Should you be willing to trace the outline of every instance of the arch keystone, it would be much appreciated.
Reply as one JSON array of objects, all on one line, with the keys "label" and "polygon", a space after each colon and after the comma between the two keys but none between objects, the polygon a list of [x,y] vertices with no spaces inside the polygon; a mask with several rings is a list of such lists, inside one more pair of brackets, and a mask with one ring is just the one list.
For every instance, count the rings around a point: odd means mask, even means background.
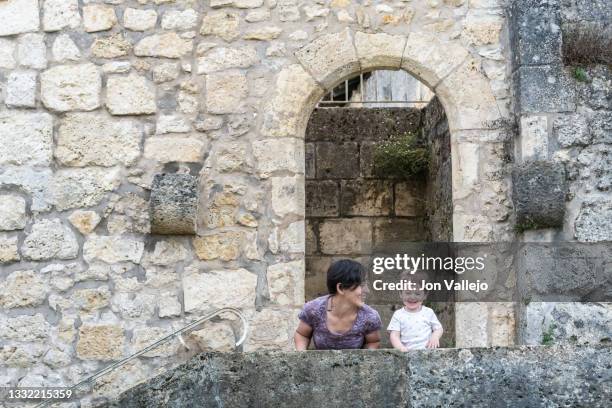
[{"label": "arch keystone", "polygon": [[360,66],[350,30],[348,28],[338,33],[322,35],[296,52],[295,55],[299,61],[325,89],[330,89],[338,82],[355,73],[360,71]]},{"label": "arch keystone", "polygon": [[362,70],[383,69],[400,69],[402,58],[406,42],[406,36],[392,35],[384,33],[371,34],[360,32],[356,32],[355,37],[355,46]]}]

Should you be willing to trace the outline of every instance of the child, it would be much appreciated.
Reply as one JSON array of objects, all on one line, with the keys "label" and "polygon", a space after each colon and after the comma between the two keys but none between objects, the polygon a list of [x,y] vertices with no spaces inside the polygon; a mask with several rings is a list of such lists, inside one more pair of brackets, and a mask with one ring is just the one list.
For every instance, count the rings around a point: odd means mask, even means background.
[{"label": "child", "polygon": [[[425,349],[438,348],[443,329],[434,312],[432,309],[422,305],[426,297],[425,290],[417,289],[419,290],[407,290],[402,292],[402,299],[404,307],[395,311],[387,328],[390,334],[390,340],[394,348],[404,351],[419,349]],[[417,286],[420,288],[421,283],[419,279]],[[415,281],[414,276],[411,280]]]}]

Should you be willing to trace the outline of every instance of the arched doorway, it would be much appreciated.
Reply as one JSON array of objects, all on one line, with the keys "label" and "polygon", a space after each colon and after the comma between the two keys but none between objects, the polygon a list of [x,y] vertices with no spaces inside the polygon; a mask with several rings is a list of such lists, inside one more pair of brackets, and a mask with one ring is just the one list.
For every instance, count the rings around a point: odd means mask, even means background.
[{"label": "arched doorway", "polygon": [[[286,66],[277,75],[274,89],[262,111],[260,133],[266,140],[259,143],[263,146],[285,146],[275,152],[278,165],[300,168],[304,158],[303,141],[308,120],[316,105],[323,95],[341,81],[361,72],[376,69],[403,69],[423,82],[437,95],[447,115],[453,164],[452,173],[453,240],[459,242],[473,241],[482,242],[512,239],[512,233],[505,224],[499,223],[490,201],[491,189],[509,187],[495,183],[483,183],[482,177],[497,172],[503,173],[503,163],[493,160],[490,152],[507,137],[500,123],[502,118],[488,81],[480,71],[478,62],[461,46],[441,41],[432,35],[415,33],[405,36],[384,34],[354,33],[347,29],[338,33],[323,35],[295,53],[297,63]],[[496,312],[494,305],[471,303],[456,305],[456,343],[458,347],[483,346],[494,344],[489,324]],[[301,207],[305,219],[304,196],[294,195],[294,206]],[[294,287],[304,287],[304,273],[292,277]],[[295,177],[295,183],[304,183],[303,177]]]}]

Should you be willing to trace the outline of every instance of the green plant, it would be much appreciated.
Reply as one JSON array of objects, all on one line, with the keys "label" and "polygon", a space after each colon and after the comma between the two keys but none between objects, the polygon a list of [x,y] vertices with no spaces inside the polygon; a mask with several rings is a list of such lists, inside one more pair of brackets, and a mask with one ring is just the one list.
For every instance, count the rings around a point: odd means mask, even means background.
[{"label": "green plant", "polygon": [[541,344],[547,346],[548,346],[552,345],[554,341],[554,331],[556,327],[556,325],[554,324],[550,324],[548,328],[545,332],[543,332]]},{"label": "green plant", "polygon": [[373,159],[374,170],[377,175],[386,177],[403,178],[408,178],[424,174],[428,167],[429,163],[429,153],[428,149],[419,143],[417,136],[413,133],[407,133],[402,135],[394,136],[376,145],[374,150]]},{"label": "green plant", "polygon": [[521,233],[527,230],[534,230],[544,228],[547,226],[541,225],[537,222],[531,219],[527,219],[523,221],[516,224],[514,228],[517,233]]},{"label": "green plant", "polygon": [[576,67],[573,72],[574,78],[579,81],[582,82],[588,82],[588,77],[586,72],[584,68],[580,67]]}]

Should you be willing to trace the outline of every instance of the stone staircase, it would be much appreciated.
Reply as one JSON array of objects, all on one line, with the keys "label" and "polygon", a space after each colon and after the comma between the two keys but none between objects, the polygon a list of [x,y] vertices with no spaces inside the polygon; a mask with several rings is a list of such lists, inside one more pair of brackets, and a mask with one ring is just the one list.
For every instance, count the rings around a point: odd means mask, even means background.
[{"label": "stone staircase", "polygon": [[199,407],[353,407],[612,407],[612,349],[609,345],[587,346],[526,346],[505,348],[444,349],[403,353],[391,350],[359,350],[292,352],[219,353],[209,352],[198,355],[183,365],[124,392],[117,401],[106,407]]}]

